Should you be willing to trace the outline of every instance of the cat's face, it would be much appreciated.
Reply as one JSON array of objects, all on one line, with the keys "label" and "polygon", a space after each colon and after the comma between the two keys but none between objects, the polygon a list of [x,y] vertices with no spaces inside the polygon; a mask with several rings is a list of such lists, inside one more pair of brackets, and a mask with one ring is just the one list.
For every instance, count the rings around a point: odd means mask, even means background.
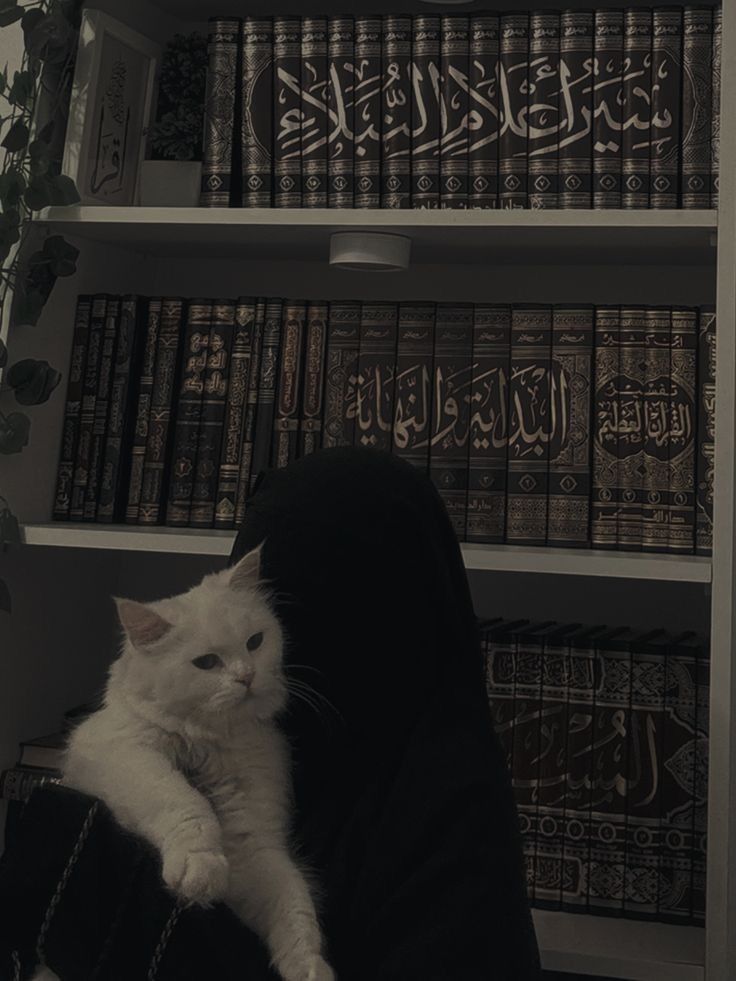
[{"label": "cat's face", "polygon": [[283,638],[280,626],[258,586],[260,548],[244,557],[235,567],[205,577],[201,583],[185,594],[150,604],[142,604],[128,600],[117,600],[119,616],[126,635],[124,655],[127,659],[125,681],[130,694],[154,704],[169,715],[203,723],[236,713],[268,720],[285,705],[286,691],[282,667]]}]

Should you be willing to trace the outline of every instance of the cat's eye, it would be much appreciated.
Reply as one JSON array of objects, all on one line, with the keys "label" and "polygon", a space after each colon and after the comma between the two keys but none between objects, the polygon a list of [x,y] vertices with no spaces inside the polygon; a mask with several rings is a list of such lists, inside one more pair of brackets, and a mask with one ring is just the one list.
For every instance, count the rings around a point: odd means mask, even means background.
[{"label": "cat's eye", "polygon": [[218,666],[222,666],[222,662],[219,656],[213,653],[208,653],[191,660],[193,665],[203,670],[210,670]]},{"label": "cat's eye", "polygon": [[260,647],[262,643],[263,639],[263,632],[258,632],[253,635],[249,637],[246,644],[248,651],[253,651]]}]

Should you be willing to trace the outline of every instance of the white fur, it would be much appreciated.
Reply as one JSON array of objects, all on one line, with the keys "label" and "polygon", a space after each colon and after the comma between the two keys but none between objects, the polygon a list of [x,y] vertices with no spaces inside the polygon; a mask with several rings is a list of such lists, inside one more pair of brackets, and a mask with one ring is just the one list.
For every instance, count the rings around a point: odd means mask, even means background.
[{"label": "white fur", "polygon": [[[282,632],[258,583],[259,550],[255,550],[232,569],[210,575],[186,594],[144,605],[121,599],[117,605],[126,634],[121,654],[110,669],[104,707],[80,725],[72,735],[65,758],[64,783],[105,801],[122,826],[148,839],[162,853],[164,882],[185,901],[204,904],[223,899],[265,942],[283,981],[332,981],[334,975],[322,956],[322,938],[307,878],[290,855],[288,839],[290,808],[289,750],[273,716],[285,705],[287,691],[282,666]],[[215,652],[224,664],[206,671],[193,666],[192,659]],[[249,653],[245,642],[258,631],[264,633],[261,647]],[[238,682],[255,670],[250,688]]]}]

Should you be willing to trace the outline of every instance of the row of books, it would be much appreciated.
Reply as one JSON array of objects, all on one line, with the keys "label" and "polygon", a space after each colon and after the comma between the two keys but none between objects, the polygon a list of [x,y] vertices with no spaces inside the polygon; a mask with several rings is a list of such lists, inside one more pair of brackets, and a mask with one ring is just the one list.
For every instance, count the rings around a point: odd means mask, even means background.
[{"label": "row of books", "polygon": [[212,207],[471,208],[709,208],[718,205],[718,178],[722,15],[720,7],[669,7],[458,14],[409,14],[210,18],[201,205]]},{"label": "row of books", "polygon": [[664,630],[648,631],[497,619],[482,626],[487,688],[494,725],[508,761],[520,820],[530,901],[541,908],[703,924],[705,909],[707,788],[708,768],[709,657],[708,640],[691,631],[673,637]]},{"label": "row of books", "polygon": [[392,451],[428,473],[437,486],[459,538],[467,541],[709,554],[712,547],[715,349],[715,317],[712,308],[568,305],[299,300],[241,297],[236,300],[83,296],[78,301],[54,511],[54,519],[229,528],[240,524],[255,476],[268,466],[281,467],[322,447],[354,445]]}]

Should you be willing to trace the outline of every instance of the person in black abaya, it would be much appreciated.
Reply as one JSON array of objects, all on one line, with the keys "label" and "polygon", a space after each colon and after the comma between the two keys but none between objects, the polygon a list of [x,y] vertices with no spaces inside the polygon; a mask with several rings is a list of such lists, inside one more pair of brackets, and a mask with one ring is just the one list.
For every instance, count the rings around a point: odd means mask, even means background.
[{"label": "person in black abaya", "polygon": [[[526,898],[520,842],[509,777],[491,722],[484,686],[479,638],[460,550],[440,498],[426,477],[394,456],[367,450],[334,448],[261,476],[235,543],[230,563],[263,541],[262,574],[270,582],[287,639],[285,663],[293,694],[283,724],[292,746],[294,766],[294,830],[299,849],[319,880],[327,956],[340,981],[538,981],[540,961]],[[43,943],[47,963],[63,978],[143,979],[167,922],[171,926],[154,975],[161,981],[212,978],[272,979],[262,944],[225,908],[175,910],[160,881],[158,857],[141,841],[123,835],[102,807],[57,905]],[[30,958],[49,902],[93,801],[70,790],[43,790],[32,796],[14,848],[0,866],[0,905],[14,886],[20,899],[0,934],[0,943]],[[79,913],[93,902],[110,912],[95,918]],[[88,868],[93,860],[112,870],[107,880]],[[86,944],[87,974],[77,953]]]}]

